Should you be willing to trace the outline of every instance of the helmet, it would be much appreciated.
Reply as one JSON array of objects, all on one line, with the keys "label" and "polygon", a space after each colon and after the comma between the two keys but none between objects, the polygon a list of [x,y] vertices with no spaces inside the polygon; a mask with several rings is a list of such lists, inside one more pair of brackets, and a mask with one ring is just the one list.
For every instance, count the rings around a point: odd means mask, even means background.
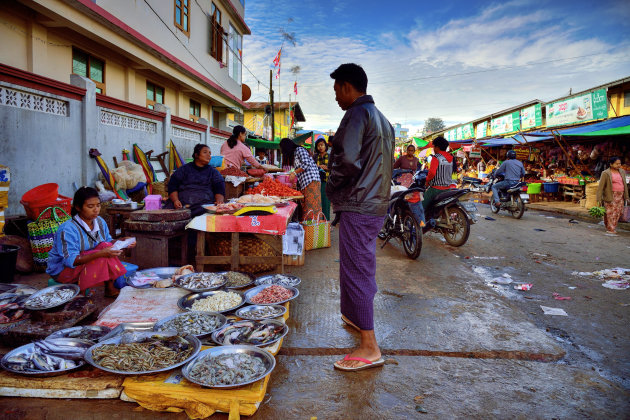
[{"label": "helmet", "polygon": [[507,153],[507,159],[515,159],[516,157],[516,152],[513,150],[509,150]]}]

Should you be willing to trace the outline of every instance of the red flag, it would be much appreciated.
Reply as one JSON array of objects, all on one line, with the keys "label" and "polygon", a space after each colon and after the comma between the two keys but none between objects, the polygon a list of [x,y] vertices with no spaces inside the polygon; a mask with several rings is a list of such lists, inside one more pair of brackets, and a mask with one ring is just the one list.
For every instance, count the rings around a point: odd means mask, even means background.
[{"label": "red flag", "polygon": [[280,65],[281,53],[281,49],[280,49],[277,54],[273,61],[274,67],[279,67]]},{"label": "red flag", "polygon": [[278,65],[278,66],[275,78],[278,79],[280,75],[281,66],[279,62]]},{"label": "red flag", "polygon": [[296,96],[298,94],[297,85],[297,81],[295,81],[294,84],[294,92]]},{"label": "red flag", "polygon": [[291,130],[293,127],[295,121],[294,120],[294,112],[292,109],[290,112],[291,119],[290,128],[289,130]]}]

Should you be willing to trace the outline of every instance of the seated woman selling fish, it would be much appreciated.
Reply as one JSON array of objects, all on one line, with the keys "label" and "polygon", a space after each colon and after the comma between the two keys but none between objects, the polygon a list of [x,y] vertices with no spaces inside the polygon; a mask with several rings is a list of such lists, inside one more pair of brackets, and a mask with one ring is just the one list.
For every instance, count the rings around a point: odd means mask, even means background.
[{"label": "seated woman selling fish", "polygon": [[[116,296],[118,292],[114,285],[115,281],[126,273],[126,269],[118,258],[122,254],[122,250],[112,249],[113,241],[107,226],[103,218],[99,216],[101,205],[98,193],[93,187],[82,187],[75,193],[72,204],[72,218],[61,225],[56,233],[52,249],[49,253],[48,263],[46,272],[57,281],[61,283],[78,283],[82,291],[89,288],[105,283],[105,295],[111,297]],[[135,247],[134,243],[129,247]]]}]

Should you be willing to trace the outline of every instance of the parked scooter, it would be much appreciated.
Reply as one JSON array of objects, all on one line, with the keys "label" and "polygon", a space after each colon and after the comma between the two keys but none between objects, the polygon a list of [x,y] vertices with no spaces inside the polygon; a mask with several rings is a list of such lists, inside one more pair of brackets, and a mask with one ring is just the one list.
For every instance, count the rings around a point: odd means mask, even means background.
[{"label": "parked scooter", "polygon": [[417,259],[421,252],[422,246],[422,227],[425,224],[423,218],[421,188],[412,185],[407,189],[401,185],[397,185],[396,179],[400,173],[409,173],[412,171],[401,171],[393,175],[392,184],[392,191],[390,198],[388,210],[383,227],[379,233],[379,238],[385,240],[381,247],[382,248],[393,238],[399,239],[402,243],[406,254],[412,259]]},{"label": "parked scooter", "polygon": [[[519,182],[506,190],[500,190],[499,195],[500,203],[499,207],[496,206],[493,199],[490,200],[491,211],[496,214],[501,210],[505,210],[511,213],[514,218],[519,219],[521,218],[526,210],[526,206],[529,202],[529,194],[527,194],[527,183],[523,182]],[[493,170],[489,177],[490,181],[485,187],[485,192],[491,192],[492,185],[504,179],[503,175],[496,176]]]}]

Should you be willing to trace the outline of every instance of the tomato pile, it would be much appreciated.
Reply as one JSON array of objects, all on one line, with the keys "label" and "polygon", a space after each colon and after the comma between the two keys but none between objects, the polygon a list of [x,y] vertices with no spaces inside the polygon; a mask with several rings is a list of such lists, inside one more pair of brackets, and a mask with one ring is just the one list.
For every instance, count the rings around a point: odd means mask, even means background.
[{"label": "tomato pile", "polygon": [[259,185],[247,191],[248,194],[260,194],[268,196],[289,197],[300,196],[301,193],[287,186],[268,177],[266,177]]},{"label": "tomato pile", "polygon": [[257,304],[267,304],[279,302],[289,299],[293,296],[293,292],[285,287],[277,285],[273,285],[264,289],[260,292],[251,298],[251,302]]},{"label": "tomato pile", "polygon": [[248,174],[242,171],[237,168],[232,167],[228,167],[220,171],[221,175],[226,176],[249,177],[248,176]]}]

